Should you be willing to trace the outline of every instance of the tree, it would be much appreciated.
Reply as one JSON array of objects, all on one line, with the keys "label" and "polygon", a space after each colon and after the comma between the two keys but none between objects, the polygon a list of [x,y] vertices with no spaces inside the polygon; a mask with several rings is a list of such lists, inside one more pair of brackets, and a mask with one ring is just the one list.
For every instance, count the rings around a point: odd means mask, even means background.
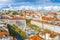
[{"label": "tree", "polygon": [[27,18],[26,23],[30,23],[32,19],[28,19]]},{"label": "tree", "polygon": [[[11,35],[16,37],[21,36],[19,37],[26,38],[26,34],[22,29],[17,26],[13,25],[15,26],[12,26],[8,24],[7,27],[8,25],[8,29],[10,33],[10,35]],[[17,35],[18,35],[19,36],[17,36]]]},{"label": "tree", "polygon": [[26,25],[30,28],[33,28],[34,30],[39,32],[41,29],[39,27],[34,24],[27,23],[29,24]]},{"label": "tree", "polygon": [[18,12],[14,11],[13,14],[14,15],[18,15]]}]

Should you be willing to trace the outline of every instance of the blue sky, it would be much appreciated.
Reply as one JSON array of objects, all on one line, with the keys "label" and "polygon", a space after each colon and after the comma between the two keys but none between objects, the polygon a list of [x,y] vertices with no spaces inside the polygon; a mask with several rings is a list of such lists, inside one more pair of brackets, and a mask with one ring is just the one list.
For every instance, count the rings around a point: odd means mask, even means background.
[{"label": "blue sky", "polygon": [[[23,5],[24,7],[27,6],[29,7],[30,6],[36,7],[41,6],[60,6],[60,0],[0,0],[0,10],[4,9],[8,9],[12,8],[10,9],[17,7],[15,8],[19,7],[21,8]],[[21,6],[21,7],[20,7],[20,6]]]}]

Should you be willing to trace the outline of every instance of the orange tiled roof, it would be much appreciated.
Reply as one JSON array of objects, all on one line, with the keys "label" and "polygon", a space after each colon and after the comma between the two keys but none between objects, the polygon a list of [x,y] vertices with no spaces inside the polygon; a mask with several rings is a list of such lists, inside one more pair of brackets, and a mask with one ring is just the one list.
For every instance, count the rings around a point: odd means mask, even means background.
[{"label": "orange tiled roof", "polygon": [[10,18],[10,20],[25,20],[25,18],[23,18],[14,17]]},{"label": "orange tiled roof", "polygon": [[43,39],[39,36],[33,36],[28,39],[29,40],[41,40]]},{"label": "orange tiled roof", "polygon": [[9,35],[9,33],[7,32],[0,32],[0,35]]},{"label": "orange tiled roof", "polygon": [[52,20],[56,21],[60,20],[58,18],[54,18],[43,16],[42,19],[44,20],[51,21],[49,20],[53,21]]},{"label": "orange tiled roof", "polygon": [[52,15],[56,15],[58,13],[54,12],[48,12],[48,14]]}]

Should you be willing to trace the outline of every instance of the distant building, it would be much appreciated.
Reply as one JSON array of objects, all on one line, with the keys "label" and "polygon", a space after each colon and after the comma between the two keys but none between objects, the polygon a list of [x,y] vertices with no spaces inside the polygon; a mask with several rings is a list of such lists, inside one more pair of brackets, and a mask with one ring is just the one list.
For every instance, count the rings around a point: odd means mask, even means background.
[{"label": "distant building", "polygon": [[8,22],[8,24],[13,25],[14,24],[18,26],[20,28],[24,30],[25,30],[26,26],[26,20],[24,19],[16,19],[18,20],[14,19],[10,19]]},{"label": "distant building", "polygon": [[60,12],[57,12],[57,18],[59,18],[60,20]]},{"label": "distant building", "polygon": [[56,18],[57,14],[56,12],[48,12],[48,14],[46,16],[54,18]]}]

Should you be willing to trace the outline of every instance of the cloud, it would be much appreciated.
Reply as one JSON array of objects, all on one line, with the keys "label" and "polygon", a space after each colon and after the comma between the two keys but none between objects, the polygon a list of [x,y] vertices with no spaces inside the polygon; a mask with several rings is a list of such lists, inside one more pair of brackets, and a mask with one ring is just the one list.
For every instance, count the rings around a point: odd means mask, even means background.
[{"label": "cloud", "polygon": [[44,9],[46,10],[50,10],[48,11],[52,10],[53,6],[45,6]]},{"label": "cloud", "polygon": [[36,8],[32,6],[20,6],[18,7],[12,7],[12,9],[23,10],[21,9],[28,10],[36,10]]},{"label": "cloud", "polygon": [[11,3],[13,1],[11,0],[0,0],[0,4],[4,4]]},{"label": "cloud", "polygon": [[36,0],[37,3],[46,4],[44,3],[48,4],[46,3],[52,3],[52,0],[37,0],[39,1]]},{"label": "cloud", "polygon": [[35,6],[37,7],[33,6],[19,6],[15,7],[9,6],[9,8],[5,8],[4,10],[41,10],[52,11],[56,11],[60,10],[60,6]]},{"label": "cloud", "polygon": [[60,6],[46,6],[45,5],[44,10],[51,11],[59,11],[60,10]]},{"label": "cloud", "polygon": [[43,8],[40,6],[37,7],[33,6],[21,6],[17,7],[12,7],[12,9],[16,9],[23,10],[41,10]]},{"label": "cloud", "polygon": [[[39,1],[35,0],[34,2],[32,2],[31,1],[29,2],[29,1],[26,2],[25,0],[24,2],[16,3],[14,2],[14,0],[0,0],[0,8],[2,10],[2,8],[5,10],[6,9],[6,10],[13,10],[13,9],[16,10],[19,9],[19,10],[25,9],[25,10],[42,10],[43,9],[43,10],[52,11],[54,10],[54,11],[57,11],[60,10],[60,6],[53,6],[53,3],[52,0],[38,0]],[[51,6],[46,6],[47,4],[49,5],[49,4],[51,4]],[[7,6],[8,5],[9,8],[5,8],[5,6]],[[42,5],[44,5],[42,6]],[[15,0],[16,1],[16,0]],[[11,2],[11,3],[10,2]],[[9,3],[10,3],[10,4]],[[55,4],[56,5],[56,4]]]}]

